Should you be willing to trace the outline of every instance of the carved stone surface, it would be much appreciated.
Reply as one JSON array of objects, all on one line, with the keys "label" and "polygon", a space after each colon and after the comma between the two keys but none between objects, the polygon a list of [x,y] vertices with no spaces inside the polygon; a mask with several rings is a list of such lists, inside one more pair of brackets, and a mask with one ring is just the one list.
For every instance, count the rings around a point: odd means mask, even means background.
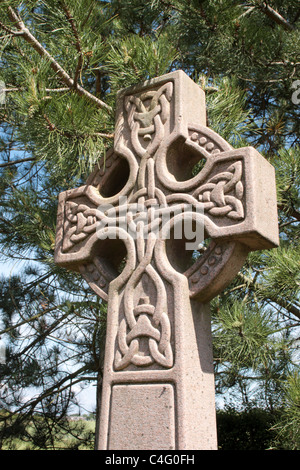
[{"label": "carved stone surface", "polygon": [[108,301],[108,320],[103,385],[99,449],[213,449],[217,447],[214,399],[214,386],[209,307],[208,302],[228,284],[238,272],[250,251],[278,246],[278,234],[274,169],[253,147],[234,149],[216,133],[206,127],[205,97],[203,91],[181,70],[120,92],[118,98],[114,147],[108,153],[103,166],[97,166],[84,186],[62,193],[59,198],[55,260],[57,264],[80,272],[97,295]]}]

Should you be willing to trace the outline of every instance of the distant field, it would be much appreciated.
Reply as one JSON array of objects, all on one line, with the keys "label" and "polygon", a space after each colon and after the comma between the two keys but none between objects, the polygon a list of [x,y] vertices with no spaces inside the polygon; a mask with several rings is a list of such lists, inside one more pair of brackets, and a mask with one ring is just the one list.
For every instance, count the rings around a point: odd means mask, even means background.
[{"label": "distant field", "polygon": [[[57,432],[47,433],[46,427],[42,424],[40,435],[37,426],[29,425],[26,429],[22,431],[22,437],[7,438],[0,442],[0,450],[41,450],[45,449],[50,450],[70,449],[87,450],[93,450],[94,444],[95,421],[80,419],[81,420],[68,421],[70,428],[70,432],[64,432],[62,433],[58,430]],[[1,429],[1,422],[0,424],[0,431]],[[51,426],[50,422],[49,429]]]}]

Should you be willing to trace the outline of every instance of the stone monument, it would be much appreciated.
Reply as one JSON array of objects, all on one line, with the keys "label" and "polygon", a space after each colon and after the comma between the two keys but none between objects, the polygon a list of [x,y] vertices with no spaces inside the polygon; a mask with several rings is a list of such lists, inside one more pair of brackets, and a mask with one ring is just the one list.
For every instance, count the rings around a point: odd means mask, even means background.
[{"label": "stone monument", "polygon": [[84,186],[63,192],[59,197],[55,262],[68,269],[80,272],[95,293],[108,302],[107,329],[101,410],[99,449],[158,449],[217,449],[213,363],[209,303],[236,275],[250,251],[275,247],[279,244],[274,169],[253,147],[234,149],[216,133],[206,127],[205,93],[183,71],[176,71],[119,92],[117,99],[116,125],[114,146],[107,154],[103,165],[97,165]]}]

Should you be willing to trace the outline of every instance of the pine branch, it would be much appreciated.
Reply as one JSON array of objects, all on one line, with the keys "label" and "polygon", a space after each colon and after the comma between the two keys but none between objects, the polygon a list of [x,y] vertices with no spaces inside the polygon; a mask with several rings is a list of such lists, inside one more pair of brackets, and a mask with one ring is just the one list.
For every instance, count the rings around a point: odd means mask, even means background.
[{"label": "pine branch", "polygon": [[[274,292],[270,295],[268,292],[267,299],[267,300],[278,305],[296,316],[300,319],[300,309],[292,303],[277,295]],[[250,277],[245,276],[243,273],[239,272],[236,277],[238,277],[244,281],[248,288],[250,290],[254,291],[260,287],[256,280],[257,276],[260,272],[257,272],[253,279]]]},{"label": "pine branch", "polygon": [[[57,320],[52,323],[44,332],[39,335],[37,335],[35,339],[21,351],[17,354],[14,356],[17,358],[25,355],[27,351],[31,350],[33,347],[41,341],[49,336],[51,332],[55,330],[57,326],[59,326],[62,321],[63,320],[69,316],[71,314],[67,311],[64,315]],[[21,316],[22,320],[24,319]],[[55,309],[57,308],[56,306]]]},{"label": "pine branch", "polygon": [[82,69],[83,63],[83,51],[82,51],[80,39],[79,34],[76,27],[74,19],[69,9],[65,3],[61,1],[62,7],[66,15],[67,19],[71,26],[72,31],[75,38],[75,46],[77,51],[79,55],[78,61],[74,76],[74,89],[76,89],[78,85],[78,79],[80,75]]},{"label": "pine branch", "polygon": [[[61,393],[65,389],[70,387],[70,384],[64,385],[66,382],[70,381],[74,384],[82,381],[83,380],[79,375],[87,370],[89,366],[85,365],[74,372],[66,376],[52,386],[44,392],[39,395],[38,397],[31,400],[22,405],[16,412],[20,416],[24,418],[26,416],[22,416],[22,411],[27,408],[31,408],[27,414],[29,414],[41,401],[49,396],[54,393]],[[75,377],[79,376],[78,380],[76,382],[72,382],[73,378],[77,378]],[[11,416],[13,416],[15,412],[11,412]]]},{"label": "pine branch", "polygon": [[298,221],[300,221],[300,215],[299,211],[298,211],[293,207],[286,208],[283,204],[278,204],[278,210],[281,210],[285,212],[286,214],[286,215],[290,216],[294,218]]},{"label": "pine branch", "polygon": [[11,161],[3,163],[0,164],[0,168],[12,166],[16,164],[22,163],[30,161],[34,161],[37,160],[33,157],[27,157],[27,158]]},{"label": "pine branch", "polygon": [[61,66],[42,45],[30,32],[23,22],[10,6],[8,9],[8,14],[11,20],[15,25],[17,29],[17,35],[15,31],[11,31],[11,34],[16,35],[22,36],[26,42],[32,46],[38,53],[42,58],[47,58],[49,61],[51,67],[57,74],[60,78],[70,89],[74,89],[81,96],[83,96],[95,104],[98,108],[102,109],[106,109],[108,112],[112,112],[112,108],[95,96],[89,92],[79,85],[75,89],[75,82]]},{"label": "pine branch", "polygon": [[240,19],[245,16],[249,14],[254,10],[255,10],[255,6],[254,6],[247,8],[248,7],[244,7],[248,9],[242,14],[237,18]]},{"label": "pine branch", "polygon": [[273,302],[275,303],[289,312],[293,314],[300,319],[300,309],[293,305],[289,302],[284,299],[277,296],[276,297],[275,295],[273,299],[272,296],[269,296],[269,301]]},{"label": "pine branch", "polygon": [[[71,132],[62,130],[58,128],[55,124],[50,121],[49,117],[45,114],[43,116],[47,123],[47,127],[51,132],[54,131],[58,132],[61,135],[65,137],[73,139],[75,135]],[[109,134],[98,132],[94,132],[96,133],[86,134],[82,134],[82,138],[90,137],[91,138],[96,138],[100,137],[102,138],[113,139],[114,137],[114,133]]]},{"label": "pine branch", "polygon": [[48,313],[52,311],[56,310],[60,307],[59,306],[55,306],[44,310],[27,319],[24,319],[18,323],[8,327],[0,332],[0,336],[1,335],[5,334],[20,327],[25,324],[28,324],[33,321],[38,319],[39,317],[43,316]]},{"label": "pine branch", "polygon": [[[55,93],[66,92],[70,91],[70,88],[68,87],[63,87],[59,88],[45,88],[45,91],[48,93],[54,92]],[[23,87],[13,87],[11,88],[4,88],[0,90],[4,93],[17,92],[24,91],[27,89]]]},{"label": "pine branch", "polygon": [[85,19],[82,23],[82,27],[85,26],[85,25],[89,19],[92,12],[95,6],[95,2],[92,2],[91,6],[87,15]]},{"label": "pine branch", "polygon": [[278,24],[284,27],[285,30],[291,31],[295,30],[295,26],[291,24],[275,10],[268,5],[266,1],[262,3],[264,4],[259,7],[261,11],[265,13],[268,17]]},{"label": "pine branch", "polygon": [[17,36],[23,35],[24,34],[20,31],[11,30],[11,29],[6,26],[1,22],[0,23],[0,27],[5,31],[9,33],[10,35]]}]

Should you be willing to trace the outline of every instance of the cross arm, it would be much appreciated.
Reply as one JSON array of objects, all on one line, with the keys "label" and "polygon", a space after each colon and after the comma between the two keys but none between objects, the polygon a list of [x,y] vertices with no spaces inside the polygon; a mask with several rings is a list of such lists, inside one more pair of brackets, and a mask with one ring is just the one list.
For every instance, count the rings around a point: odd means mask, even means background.
[{"label": "cross arm", "polygon": [[[216,133],[204,126],[189,124],[189,135],[182,146],[177,146],[179,153],[172,153],[172,167],[168,166],[168,149],[161,153],[157,161],[158,174],[161,184],[170,192],[166,199],[169,204],[187,203],[194,208],[191,217],[197,218],[197,209],[200,209],[199,221],[205,228],[206,237],[212,240],[204,253],[184,273],[188,279],[191,297],[206,302],[222,291],[234,277],[245,262],[249,251],[273,248],[279,246],[279,238],[276,193],[275,172],[273,166],[253,147],[234,149]],[[187,165],[192,161],[191,166],[203,158],[206,163],[200,172],[191,178],[184,180],[177,178],[176,161],[183,157]]]},{"label": "cross arm", "polygon": [[[169,147],[165,147],[158,157],[156,164],[158,177],[162,186],[169,192],[166,198],[169,205],[184,202],[194,205],[194,209],[202,210],[205,228],[209,237],[221,241],[238,241],[244,244],[251,250],[267,249],[279,246],[279,240],[275,172],[274,168],[254,147],[246,147],[234,149],[216,133],[210,129],[201,125],[189,124],[189,136],[181,143],[177,141]],[[192,166],[201,160],[206,162],[199,174],[182,180],[176,166],[179,161],[178,168]]]},{"label": "cross arm", "polygon": [[60,193],[58,201],[56,239],[54,258],[56,264],[69,270],[80,272],[93,290],[101,297],[106,300],[108,299],[108,288],[110,283],[118,274],[116,267],[129,248],[127,239],[122,243],[115,242],[118,234],[112,236],[113,240],[101,240],[101,222],[105,216],[106,207],[113,207],[118,202],[120,190],[126,192],[130,190],[135,181],[136,167],[130,162],[124,166],[124,159],[118,158],[112,149],[107,152],[105,159],[97,163],[94,170],[89,177],[85,185]]},{"label": "cross arm", "polygon": [[[251,250],[258,250],[278,247],[279,241],[276,196],[275,174],[274,167],[258,152],[252,147],[247,147],[225,152],[215,159],[213,168],[209,180],[212,181],[210,195],[211,209],[207,211],[207,232],[213,238],[220,241],[235,240],[244,244]],[[224,216],[228,204],[232,204],[235,210],[231,211],[231,218]],[[226,184],[230,190],[226,198]],[[231,176],[225,174],[230,168]],[[239,171],[234,168],[238,163]],[[231,183],[230,179],[235,181]]]},{"label": "cross arm", "polygon": [[[205,226],[207,234],[213,240],[205,252],[185,273],[189,283],[191,297],[206,302],[210,300],[224,290],[242,267],[250,251],[274,248],[279,245],[279,236],[276,197],[276,189],[274,168],[261,154],[251,147],[229,150],[215,157],[213,166],[207,180],[212,182],[202,186],[202,191],[195,191],[201,200],[206,192],[206,200],[211,208],[205,211]],[[232,169],[231,179],[236,178],[233,185],[228,185],[230,189],[228,199],[224,195],[224,189],[230,178],[228,169]],[[239,175],[232,170],[237,163],[240,165]],[[233,219],[227,216],[234,213]],[[239,212],[234,209],[239,208]]]}]

